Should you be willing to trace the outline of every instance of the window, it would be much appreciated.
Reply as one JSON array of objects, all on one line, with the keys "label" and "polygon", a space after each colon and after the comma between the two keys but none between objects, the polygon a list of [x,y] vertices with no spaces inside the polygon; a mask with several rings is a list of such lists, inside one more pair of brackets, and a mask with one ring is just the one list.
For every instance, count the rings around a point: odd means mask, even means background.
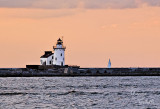
[{"label": "window", "polygon": [[57,60],[57,58],[54,59]]},{"label": "window", "polygon": [[50,60],[50,65],[52,63]]},{"label": "window", "polygon": [[54,56],[52,56],[52,59],[54,59]]},{"label": "window", "polygon": [[61,55],[62,57],[62,52]]}]

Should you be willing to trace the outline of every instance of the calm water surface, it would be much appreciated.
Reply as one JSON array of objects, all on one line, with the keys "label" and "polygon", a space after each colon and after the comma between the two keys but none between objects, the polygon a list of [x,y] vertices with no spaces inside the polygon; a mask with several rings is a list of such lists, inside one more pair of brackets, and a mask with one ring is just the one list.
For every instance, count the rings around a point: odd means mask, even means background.
[{"label": "calm water surface", "polygon": [[0,109],[160,109],[160,77],[30,77],[32,78],[26,77],[14,77],[10,78],[0,78]]}]

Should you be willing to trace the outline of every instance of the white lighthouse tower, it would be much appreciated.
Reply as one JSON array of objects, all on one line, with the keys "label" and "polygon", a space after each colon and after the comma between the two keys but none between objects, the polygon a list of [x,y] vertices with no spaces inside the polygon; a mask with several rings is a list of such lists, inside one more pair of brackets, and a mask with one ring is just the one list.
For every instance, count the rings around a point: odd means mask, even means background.
[{"label": "white lighthouse tower", "polygon": [[57,41],[57,42],[56,46],[53,46],[54,52],[53,65],[55,65],[64,66],[65,64],[65,51],[66,47],[63,46],[63,40],[61,40],[60,37]]}]

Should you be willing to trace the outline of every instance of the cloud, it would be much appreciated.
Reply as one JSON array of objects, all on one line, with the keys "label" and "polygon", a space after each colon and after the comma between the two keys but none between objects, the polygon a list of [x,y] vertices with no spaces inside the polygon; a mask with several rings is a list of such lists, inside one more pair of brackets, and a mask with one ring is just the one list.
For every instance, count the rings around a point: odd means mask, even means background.
[{"label": "cloud", "polygon": [[141,3],[146,3],[147,5],[154,6],[160,6],[160,0],[140,0],[143,2]]},{"label": "cloud", "polygon": [[88,1],[84,1],[85,8],[92,8],[90,9],[99,8],[104,8],[102,9],[107,8],[119,9],[128,8],[136,8],[137,6],[135,0],[86,0]]},{"label": "cloud", "polygon": [[0,7],[13,8],[41,8],[50,9],[54,9],[69,8],[76,8],[77,6],[78,0],[0,0]]},{"label": "cloud", "polygon": [[78,8],[95,9],[102,9],[109,8],[116,9],[133,8],[137,8],[145,4],[149,6],[160,6],[160,0],[0,0],[0,7],[3,8],[34,8],[51,9],[63,9]]},{"label": "cloud", "polygon": [[[0,9],[0,19],[3,18],[12,18],[10,19],[15,18],[21,18],[36,19],[42,19],[49,18],[64,17],[71,16],[76,14],[77,10],[68,10],[62,9],[56,10],[52,10],[36,9],[32,9],[20,8],[22,9],[16,8],[9,8],[5,9],[4,8]],[[79,10],[78,12],[80,12]]]}]

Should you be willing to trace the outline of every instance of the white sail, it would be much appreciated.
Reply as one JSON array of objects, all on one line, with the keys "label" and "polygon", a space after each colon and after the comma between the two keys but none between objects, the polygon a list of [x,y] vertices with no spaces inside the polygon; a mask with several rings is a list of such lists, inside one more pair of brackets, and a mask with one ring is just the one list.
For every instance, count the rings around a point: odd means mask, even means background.
[{"label": "white sail", "polygon": [[111,68],[111,62],[109,58],[108,67],[109,68]]}]

